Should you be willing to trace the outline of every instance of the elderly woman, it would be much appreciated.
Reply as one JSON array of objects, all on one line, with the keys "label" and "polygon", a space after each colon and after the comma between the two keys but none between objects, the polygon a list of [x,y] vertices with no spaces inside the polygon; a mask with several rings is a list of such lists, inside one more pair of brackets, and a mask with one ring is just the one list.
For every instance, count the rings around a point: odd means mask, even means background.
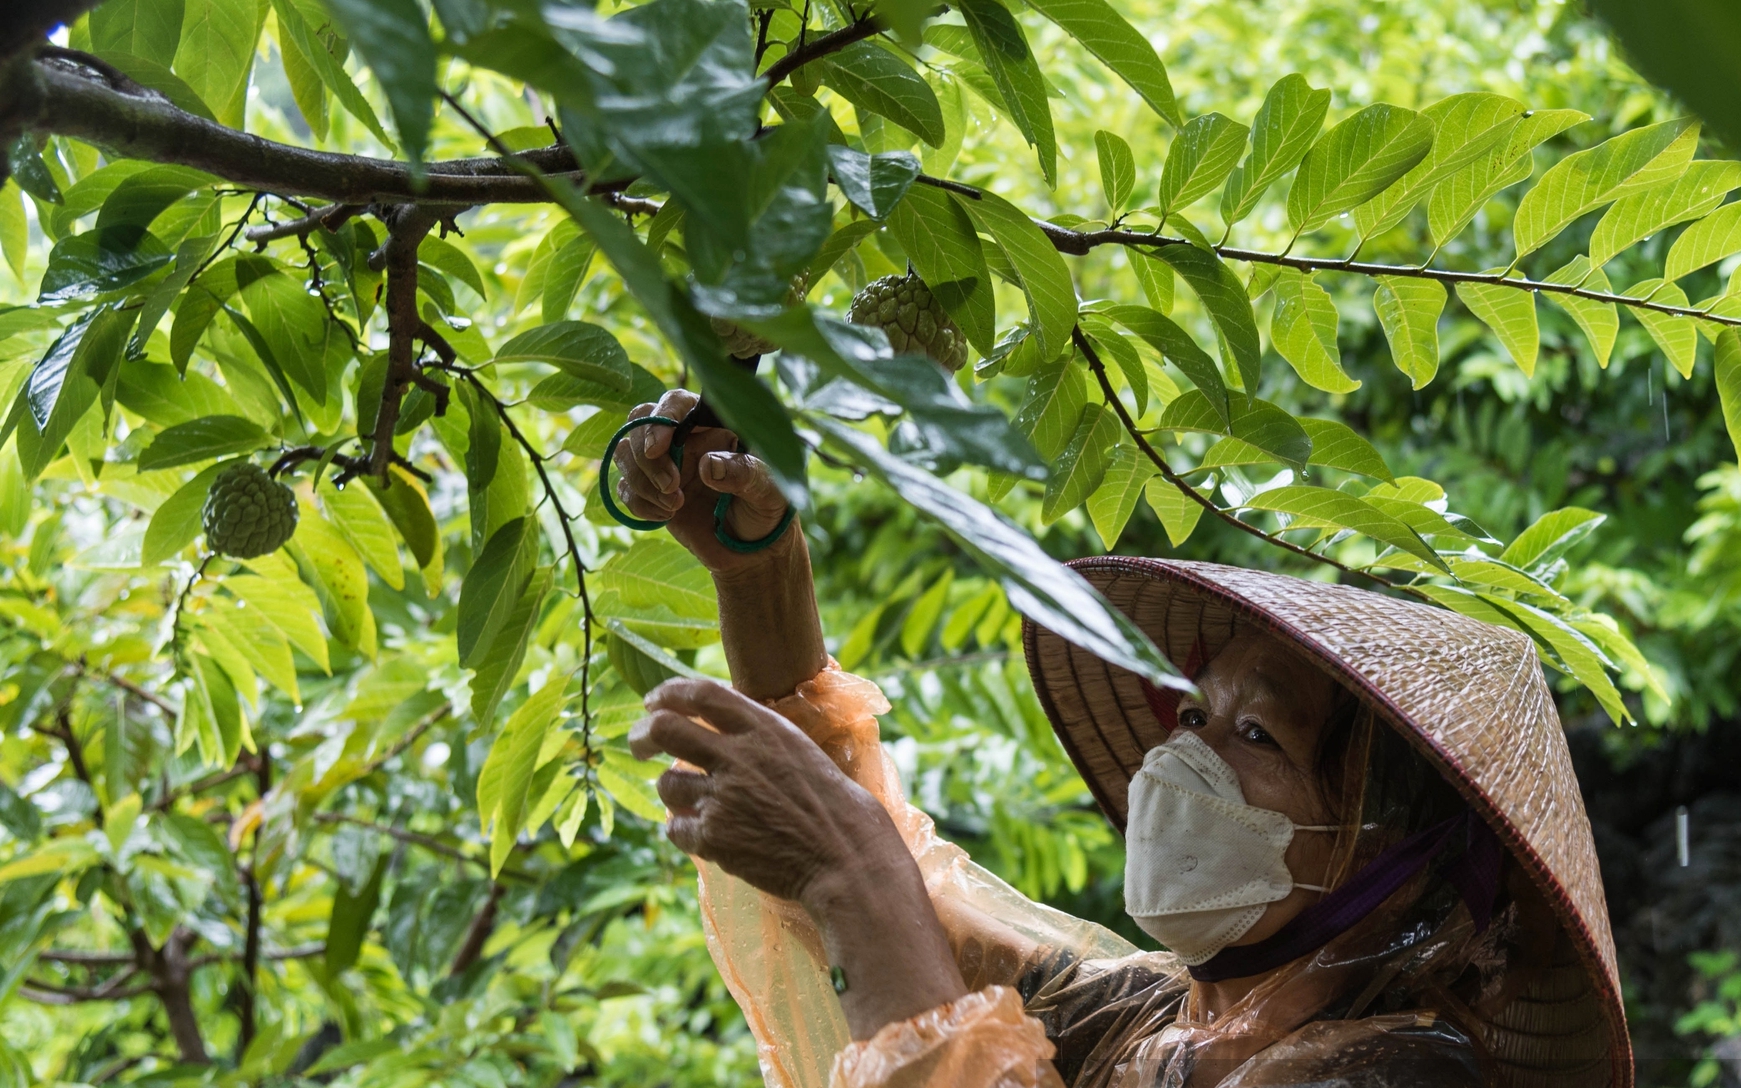
[{"label": "elderly woman", "polygon": [[[696,429],[677,466],[669,457],[673,428],[646,425],[618,450],[618,496],[638,518],[661,522],[714,573],[733,687],[677,679],[652,692],[631,744],[643,758],[661,750],[683,761],[660,778],[671,840],[699,859],[710,949],[757,1036],[764,1073],[771,1086],[1330,1086],[1630,1086],[1633,1070],[1592,839],[1555,711],[1529,640],[1467,617],[1348,588],[1203,564],[1107,557],[1073,565],[1195,681],[1196,694],[1160,690],[1031,624],[1024,633],[1032,681],[1064,747],[1127,844],[1125,908],[1168,952],[1143,953],[1106,930],[1028,901],[935,835],[930,820],[908,804],[877,740],[876,715],[888,707],[873,684],[837,670],[824,649],[803,534],[793,528],[759,552],[727,547],[780,532],[786,505],[760,465],[723,429]],[[680,418],[696,401],[681,389],[633,414]],[[715,524],[718,495],[734,496]]]}]

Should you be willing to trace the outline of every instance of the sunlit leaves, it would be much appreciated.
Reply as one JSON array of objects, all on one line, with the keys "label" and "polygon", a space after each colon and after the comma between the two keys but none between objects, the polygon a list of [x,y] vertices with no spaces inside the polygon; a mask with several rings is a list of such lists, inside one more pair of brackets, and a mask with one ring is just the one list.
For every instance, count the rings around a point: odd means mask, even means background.
[{"label": "sunlit leaves", "polygon": [[404,151],[415,162],[420,161],[427,146],[434,111],[433,102],[439,92],[436,80],[436,50],[429,33],[427,18],[413,0],[325,0],[329,8],[344,26],[347,38],[367,62],[379,80],[389,102]]},{"label": "sunlit leaves", "polygon": [[1070,271],[1058,251],[1028,216],[1010,202],[990,192],[984,192],[979,199],[957,201],[975,225],[996,240],[1018,275],[1043,352],[1052,356],[1065,349],[1076,314],[1076,294]]},{"label": "sunlit leaves", "polygon": [[[1615,304],[1559,292],[1543,291],[1542,296],[1566,311],[1583,331],[1600,366],[1606,369],[1618,334],[1619,320]],[[1611,292],[1611,283],[1603,270],[1591,267],[1590,258],[1581,255],[1546,278],[1549,283],[1575,285],[1594,292],[1607,293]]]},{"label": "sunlit leaves", "polygon": [[1183,127],[1170,145],[1160,181],[1157,203],[1163,216],[1176,209],[1183,209],[1219,186],[1235,168],[1244,149],[1249,131],[1245,126],[1218,113],[1209,113],[1193,119]]},{"label": "sunlit leaves", "polygon": [[1167,73],[1150,41],[1104,0],[1039,0],[1031,6],[1063,29],[1137,92],[1157,114],[1175,127],[1181,121]]},{"label": "sunlit leaves", "polygon": [[[1697,331],[1691,316],[1671,314],[1643,307],[1629,307],[1630,312],[1637,318],[1667,358],[1684,377],[1690,377],[1696,359]],[[1687,296],[1678,285],[1653,278],[1635,285],[1623,293],[1628,296],[1645,299],[1655,304],[1686,309],[1688,305]]]},{"label": "sunlit leaves", "polygon": [[1522,104],[1503,96],[1484,93],[1457,94],[1426,107],[1420,114],[1435,126],[1431,152],[1396,182],[1373,199],[1354,209],[1354,220],[1363,237],[1371,238],[1396,226],[1442,180],[1453,175],[1510,138],[1526,109]]},{"label": "sunlit leaves", "polygon": [[[1534,293],[1488,283],[1461,282],[1457,284],[1458,297],[1482,322],[1489,326],[1515,362],[1526,376],[1533,374],[1540,347],[1540,337]],[[1504,269],[1490,269],[1487,274],[1501,274]]]},{"label": "sunlit leaves", "polygon": [[497,363],[530,362],[547,363],[574,377],[627,392],[631,384],[630,362],[620,343],[608,330],[598,325],[579,321],[559,321],[537,326],[513,338],[499,348],[495,357]]},{"label": "sunlit leaves", "polygon": [[1015,426],[1028,436],[1035,449],[1048,460],[1056,458],[1068,444],[1086,403],[1087,394],[1086,381],[1081,367],[1070,363],[1055,366],[1030,378],[1025,399],[1015,418]]},{"label": "sunlit leaves", "polygon": [[[1046,184],[1054,184],[1056,171],[1056,140],[1044,80],[1024,32],[1012,13],[998,0],[964,0],[960,7],[980,57],[991,76],[1006,112],[1030,146],[1034,146]],[[1093,0],[1063,0],[1056,8],[1087,7]]]},{"label": "sunlit leaves", "polygon": [[888,50],[870,41],[860,41],[819,62],[822,72],[822,81],[856,106],[885,117],[914,133],[933,147],[941,146],[946,136],[940,105],[930,86],[904,62]]},{"label": "sunlit leaves", "polygon": [[1136,181],[1134,158],[1126,141],[1111,132],[1099,129],[1094,136],[1102,191],[1110,210],[1115,214],[1123,210],[1131,197]]},{"label": "sunlit leaves", "polygon": [[1689,165],[1685,173],[1673,181],[1620,199],[1612,205],[1597,224],[1589,243],[1589,262],[1599,268],[1634,243],[1678,223],[1703,218],[1718,207],[1730,191],[1741,186],[1741,163],[1722,161],[1698,161]]},{"label": "sunlit leaves", "polygon": [[1676,240],[1669,252],[1665,266],[1664,278],[1670,281],[1677,280],[1693,272],[1741,251],[1741,202],[1721,207],[1713,214],[1691,225]]},{"label": "sunlit leaves", "polygon": [[1312,454],[1312,440],[1298,421],[1284,410],[1269,401],[1235,398],[1232,402],[1232,421],[1230,427],[1224,425],[1200,391],[1189,391],[1172,401],[1162,413],[1157,425],[1160,430],[1226,433],[1270,454],[1280,461],[1296,468],[1303,468]]},{"label": "sunlit leaves", "polygon": [[158,434],[140,455],[138,462],[140,471],[152,471],[250,451],[263,445],[268,437],[267,433],[251,420],[233,415],[215,415],[192,420],[173,426]]},{"label": "sunlit leaves", "polygon": [[1328,109],[1331,93],[1328,89],[1313,89],[1302,75],[1293,74],[1284,77],[1271,87],[1254,120],[1251,131],[1251,152],[1230,178],[1220,205],[1223,219],[1229,226],[1248,216],[1271,184],[1299,164],[1317,137]]},{"label": "sunlit leaves", "polygon": [[1405,277],[1379,277],[1373,300],[1374,309],[1391,349],[1393,360],[1399,369],[1410,378],[1414,388],[1418,389],[1430,382],[1437,372],[1439,357],[1438,325],[1447,297],[1443,285],[1434,280]]},{"label": "sunlit leaves", "polygon": [[1111,452],[1123,433],[1119,420],[1111,409],[1096,403],[1089,403],[1076,420],[1073,433],[1057,460],[1048,479],[1041,509],[1042,524],[1048,524],[1080,505],[1102,482],[1111,458]]},{"label": "sunlit leaves", "polygon": [[[179,45],[174,55],[174,71],[211,110],[221,124],[239,128],[243,122],[246,93],[258,38],[266,8],[252,0],[186,0]],[[144,59],[163,60],[167,57],[148,57]]]},{"label": "sunlit leaves", "polygon": [[[1124,304],[1108,307],[1104,312],[1107,317],[1117,322],[1148,343],[1182,371],[1205,396],[1209,404],[1224,424],[1230,420],[1228,392],[1220,371],[1211,357],[1199,347],[1185,331],[1158,311],[1139,306]],[[1162,266],[1171,275],[1170,266]],[[1138,255],[1132,259],[1147,260]]]},{"label": "sunlit leaves", "polygon": [[1689,119],[1679,119],[1623,133],[1598,146],[1566,157],[1549,169],[1519,203],[1513,222],[1514,241],[1519,258],[1537,250],[1581,215],[1616,200],[1674,180],[1686,170],[1698,141],[1698,125]]},{"label": "sunlit leaves", "polygon": [[1121,437],[1113,451],[1100,485],[1087,500],[1087,511],[1104,547],[1110,551],[1118,542],[1149,482],[1158,472],[1156,466],[1126,437]]},{"label": "sunlit leaves", "polygon": [[1244,507],[1289,515],[1289,525],[1295,527],[1349,529],[1411,554],[1431,564],[1443,566],[1435,551],[1413,529],[1393,515],[1359,497],[1329,488],[1290,485],[1262,491],[1244,501]]},{"label": "sunlit leaves", "polygon": [[1732,446],[1741,452],[1741,332],[1731,328],[1723,331],[1716,340],[1715,363],[1715,374],[1723,415]]},{"label": "sunlit leaves", "polygon": [[1173,245],[1156,250],[1156,256],[1171,266],[1192,288],[1217,329],[1225,362],[1236,367],[1247,395],[1255,395],[1259,383],[1262,351],[1250,299],[1243,284],[1220,258],[1195,246]]},{"label": "sunlit leaves", "polygon": [[491,836],[490,866],[492,875],[499,873],[524,822],[533,772],[556,753],[544,754],[544,749],[563,704],[567,677],[557,674],[552,676],[513,713],[492,746],[479,775],[477,790],[479,815],[485,833]]},{"label": "sunlit leaves", "polygon": [[1283,268],[1274,288],[1276,301],[1271,324],[1271,336],[1278,352],[1288,361],[1307,384],[1327,392],[1344,393],[1359,388],[1360,382],[1348,376],[1341,364],[1337,333],[1339,318],[1334,302],[1313,277],[1291,268]]},{"label": "sunlit leaves", "polygon": [[1589,115],[1573,110],[1533,110],[1518,121],[1509,138],[1446,179],[1434,188],[1427,204],[1430,235],[1435,246],[1441,246],[1464,228],[1495,194],[1510,186],[1528,179],[1533,169],[1532,148],[1587,119]]},{"label": "sunlit leaves", "polygon": [[292,53],[309,65],[312,72],[350,114],[365,125],[373,135],[389,146],[393,145],[373,108],[347,72],[323,36],[304,19],[294,0],[273,0],[273,6],[288,67]]},{"label": "sunlit leaves", "polygon": [[1378,195],[1428,155],[1434,140],[1432,121],[1410,110],[1385,104],[1374,104],[1339,123],[1309,150],[1300,167],[1288,197],[1289,221],[1297,232],[1310,231]]}]

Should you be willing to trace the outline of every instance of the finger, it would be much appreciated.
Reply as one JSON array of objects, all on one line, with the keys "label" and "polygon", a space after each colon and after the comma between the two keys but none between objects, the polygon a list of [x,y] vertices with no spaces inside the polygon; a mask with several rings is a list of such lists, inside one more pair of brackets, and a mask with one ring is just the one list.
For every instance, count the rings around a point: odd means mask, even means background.
[{"label": "finger", "polygon": [[651,480],[638,462],[632,461],[622,467],[617,486],[619,496],[626,495],[660,511],[659,517],[669,518],[682,503],[682,492],[668,492]]},{"label": "finger", "polygon": [[624,480],[619,479],[614,485],[619,506],[630,515],[643,521],[660,522],[670,521],[675,511],[658,499],[645,498],[635,493]]},{"label": "finger", "polygon": [[[698,395],[688,390],[679,388],[668,391],[659,400],[654,414],[681,421],[700,399]],[[664,425],[654,425],[643,429],[642,448],[640,452],[649,458],[667,458],[674,428]]]},{"label": "finger", "polygon": [[753,455],[727,452],[714,452],[704,455],[701,472],[705,485],[713,491],[733,495],[757,512],[777,516],[785,511],[786,501],[764,463]]},{"label": "finger", "polygon": [[705,679],[675,678],[662,684],[649,693],[644,702],[648,710],[675,714],[684,718],[702,718],[721,732],[731,734],[747,732],[767,723],[768,718],[781,721],[773,712],[724,684]]},{"label": "finger", "polygon": [[697,813],[674,813],[669,816],[666,825],[667,838],[684,853],[706,859],[702,817]]},{"label": "finger", "polygon": [[710,776],[673,768],[665,771],[657,781],[656,786],[660,798],[673,813],[694,811],[705,797],[710,796],[717,783]]},{"label": "finger", "polygon": [[698,724],[682,714],[666,709],[649,708],[652,712],[633,727],[629,734],[630,749],[637,759],[649,759],[662,752],[675,756],[705,770],[718,766],[724,758],[726,743],[720,735]]},{"label": "finger", "polygon": [[654,413],[657,406],[656,402],[644,402],[630,409],[626,416],[630,420],[642,418]]}]

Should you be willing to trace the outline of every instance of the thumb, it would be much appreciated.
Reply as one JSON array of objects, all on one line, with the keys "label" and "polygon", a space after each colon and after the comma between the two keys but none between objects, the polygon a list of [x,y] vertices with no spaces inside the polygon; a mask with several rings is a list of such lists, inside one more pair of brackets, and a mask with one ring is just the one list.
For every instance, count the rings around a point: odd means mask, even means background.
[{"label": "thumb", "polygon": [[785,510],[787,500],[779,490],[765,464],[753,455],[720,451],[705,454],[701,467],[702,482],[712,491],[735,496],[740,502],[758,514],[777,519]]}]

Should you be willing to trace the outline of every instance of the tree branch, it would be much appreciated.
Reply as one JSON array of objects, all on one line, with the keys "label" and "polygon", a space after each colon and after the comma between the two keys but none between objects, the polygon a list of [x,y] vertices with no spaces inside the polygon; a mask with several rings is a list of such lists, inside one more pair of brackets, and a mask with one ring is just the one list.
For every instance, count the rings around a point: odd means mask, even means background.
[{"label": "tree branch", "polygon": [[404,205],[386,217],[390,235],[384,247],[386,259],[386,308],[389,334],[388,366],[374,425],[369,472],[389,486],[388,468],[392,461],[395,432],[405,394],[418,375],[416,343],[425,325],[417,310],[418,250],[421,241],[442,216],[436,209]]},{"label": "tree branch", "polygon": [[1165,479],[1202,508],[1224,522],[1267,543],[1350,575],[1370,581],[1385,588],[1400,591],[1433,603],[1418,590],[1364,570],[1346,565],[1331,557],[1309,550],[1243,521],[1220,507],[1195,489],[1151,446],[1138,428],[1112,386],[1103,363],[1091,343],[1078,326],[1072,333],[1073,341],[1097,379],[1109,405],[1114,410],[1127,433]]},{"label": "tree branch", "polygon": [[883,29],[882,23],[873,15],[867,15],[851,25],[813,39],[777,60],[762,73],[771,89],[804,65],[820,58],[839,51],[859,41],[869,38]]},{"label": "tree branch", "polygon": [[[378,823],[341,813],[317,813],[314,818],[319,823],[345,823],[386,835],[398,841],[413,845],[460,862],[477,866],[488,872],[490,865],[488,857],[471,854],[430,836],[391,825]],[[531,876],[519,870],[504,866],[500,875],[527,881],[532,880]]]},{"label": "tree branch", "polygon": [[450,966],[449,977],[455,977],[464,974],[478,959],[493,930],[499,902],[506,889],[500,882],[493,882],[486,901],[469,926],[465,939]]}]

